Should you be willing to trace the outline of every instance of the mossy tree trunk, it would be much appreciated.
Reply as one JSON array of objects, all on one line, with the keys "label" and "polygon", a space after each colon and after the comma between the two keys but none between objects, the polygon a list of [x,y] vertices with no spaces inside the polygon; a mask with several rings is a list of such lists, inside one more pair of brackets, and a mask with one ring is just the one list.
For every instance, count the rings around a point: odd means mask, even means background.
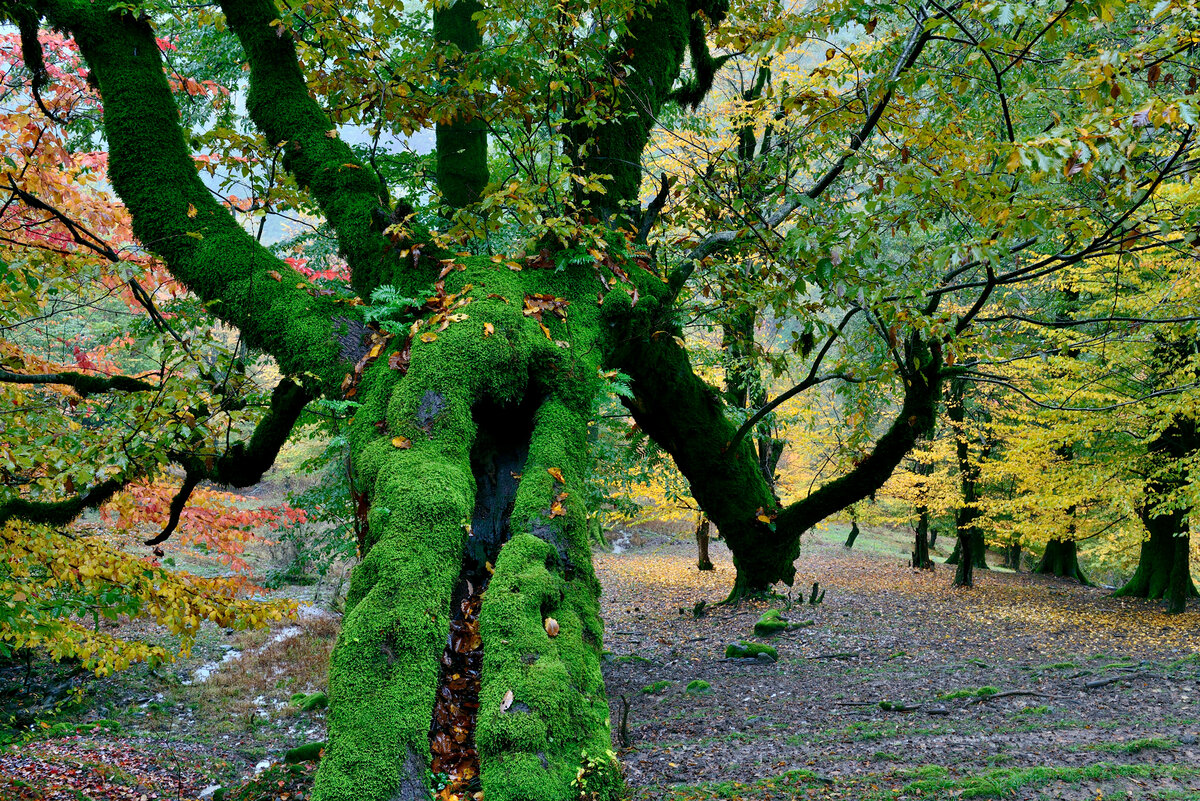
[{"label": "mossy tree trunk", "polygon": [[924,507],[918,507],[918,519],[915,529],[915,535],[914,550],[912,556],[912,567],[919,569],[931,569],[933,565],[930,555],[929,530],[929,517],[928,510]]},{"label": "mossy tree trunk", "polygon": [[[596,365],[582,362],[573,354],[594,349],[598,315],[582,310],[572,316],[573,338],[560,321],[546,321],[570,348],[560,348],[504,297],[520,297],[528,291],[518,277],[495,270],[486,259],[474,259],[454,278],[500,298],[479,297],[471,306],[471,324],[459,323],[439,333],[437,341],[413,346],[411,364],[404,377],[381,360],[364,377],[352,432],[354,481],[369,493],[368,549],[354,574],[342,631],[330,665],[330,741],[315,785],[318,799],[422,798],[427,786],[432,708],[439,688],[438,661],[449,630],[451,604],[460,580],[487,581],[479,618],[483,657],[475,740],[485,798],[518,801],[554,801],[571,796],[583,753],[602,766],[589,785],[602,798],[616,797],[621,785],[609,749],[608,709],[599,664],[602,631],[580,482],[586,470],[586,423],[597,387]],[[579,289],[595,290],[591,283],[566,273],[535,278],[539,290],[579,300]],[[483,321],[491,323],[495,332],[484,337]]]},{"label": "mossy tree trunk", "polygon": [[1146,498],[1139,513],[1149,537],[1142,543],[1137,570],[1129,581],[1115,592],[1117,596],[1135,597],[1165,601],[1167,613],[1176,614],[1185,611],[1188,599],[1198,595],[1190,573],[1190,537],[1187,508],[1179,508],[1182,502],[1178,496],[1187,484],[1186,462],[1200,447],[1200,431],[1195,421],[1177,415],[1150,446],[1151,474],[1146,484]]},{"label": "mossy tree trunk", "polygon": [[955,518],[957,539],[954,551],[946,564],[957,564],[954,586],[965,587],[973,586],[973,569],[988,569],[986,558],[986,543],[983,532],[975,522],[981,514],[978,504],[980,464],[986,457],[991,448],[990,439],[985,445],[977,458],[972,458],[965,428],[967,419],[966,410],[966,381],[957,378],[951,384],[947,415],[954,426],[956,445],[956,458],[958,463],[962,496],[962,506],[957,512]]},{"label": "mossy tree trunk", "polygon": [[1077,545],[1076,541],[1072,539],[1060,539],[1056,538],[1049,541],[1041,558],[1032,572],[1036,574],[1056,576],[1062,578],[1073,579],[1084,585],[1091,586],[1079,563]]}]

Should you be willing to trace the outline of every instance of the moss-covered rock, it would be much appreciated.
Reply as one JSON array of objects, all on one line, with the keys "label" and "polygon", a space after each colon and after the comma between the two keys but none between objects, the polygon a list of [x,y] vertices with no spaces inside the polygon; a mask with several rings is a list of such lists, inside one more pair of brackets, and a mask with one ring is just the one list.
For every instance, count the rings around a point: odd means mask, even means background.
[{"label": "moss-covered rock", "polygon": [[322,710],[328,708],[328,698],[325,692],[317,692],[310,694],[305,694],[301,693],[292,696],[292,703],[303,711],[309,711]]},{"label": "moss-covered rock", "polygon": [[315,762],[319,760],[325,747],[325,741],[319,741],[292,748],[285,752],[284,758],[284,762],[290,764],[306,762]]},{"label": "moss-covered rock", "polygon": [[685,689],[685,693],[693,695],[702,694],[707,694],[712,692],[710,684],[706,681],[697,679],[690,682]]},{"label": "moss-covered rock", "polygon": [[760,636],[772,636],[785,631],[791,631],[813,625],[813,620],[793,621],[783,617],[778,609],[771,609],[766,611],[754,625],[754,634]]},{"label": "moss-covered rock", "polygon": [[774,647],[767,645],[741,641],[743,642],[727,644],[725,654],[726,658],[755,658],[768,659],[773,662],[778,661],[778,652]]},{"label": "moss-covered rock", "polygon": [[661,680],[650,684],[642,688],[641,692],[645,694],[658,694],[669,688],[673,683],[665,680]]}]

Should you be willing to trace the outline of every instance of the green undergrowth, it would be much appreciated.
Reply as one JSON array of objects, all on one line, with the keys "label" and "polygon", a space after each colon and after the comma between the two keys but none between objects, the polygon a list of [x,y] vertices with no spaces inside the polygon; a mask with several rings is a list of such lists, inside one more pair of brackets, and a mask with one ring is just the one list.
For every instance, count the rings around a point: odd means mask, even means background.
[{"label": "green undergrowth", "polygon": [[1134,755],[1147,750],[1170,750],[1179,744],[1177,740],[1161,737],[1148,737],[1124,742],[1102,743],[1087,745],[1085,749],[1105,752]]},{"label": "green undergrowth", "polygon": [[974,690],[970,690],[964,689],[941,694],[936,697],[941,700],[954,700],[966,698],[982,698],[994,695],[999,692],[998,688],[991,686],[984,686]]},{"label": "green undergrowth", "polygon": [[814,789],[827,786],[830,782],[812,771],[796,769],[786,772],[780,776],[763,779],[752,783],[727,781],[702,783],[693,785],[657,786],[638,788],[632,796],[633,801],[731,801],[743,799],[747,801],[774,801],[778,799],[788,799],[801,798]]},{"label": "green undergrowth", "polygon": [[[804,798],[855,799],[859,801],[884,801],[898,798],[939,799],[952,798],[1003,799],[1017,797],[1044,797],[1039,791],[1053,791],[1053,797],[1075,798],[1119,799],[1129,797],[1120,785],[1122,780],[1151,781],[1190,781],[1200,775],[1200,765],[1123,765],[1100,763],[1083,767],[1061,767],[997,768],[966,776],[955,776],[948,768],[938,765],[903,767],[884,772],[831,777],[809,770],[791,770],[778,776],[751,782],[728,781],[643,787],[635,790],[633,801],[793,801]],[[1141,797],[1164,801],[1196,801],[1200,793],[1163,787]],[[1118,783],[1118,787],[1108,795],[1090,785],[1104,782]]]},{"label": "green undergrowth", "polygon": [[917,797],[944,798],[950,797],[971,798],[1008,798],[1020,791],[1045,787],[1056,782],[1072,783],[1109,781],[1126,778],[1135,779],[1184,779],[1200,776],[1200,766],[1188,765],[1119,765],[1108,763],[1099,763],[1082,767],[1046,766],[995,769],[973,776],[954,778],[947,773],[919,779],[904,786],[902,793]]}]

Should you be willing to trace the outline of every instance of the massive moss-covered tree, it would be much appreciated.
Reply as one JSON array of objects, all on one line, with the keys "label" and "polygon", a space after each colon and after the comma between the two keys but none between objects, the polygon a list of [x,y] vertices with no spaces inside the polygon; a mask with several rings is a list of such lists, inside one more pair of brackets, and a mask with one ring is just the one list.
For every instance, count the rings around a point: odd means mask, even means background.
[{"label": "massive moss-covered tree", "polygon": [[[542,10],[462,2],[403,13],[400,3],[276,5],[272,0],[224,0],[218,10],[60,0],[2,0],[0,12],[22,26],[29,69],[39,70],[38,27],[74,36],[102,102],[109,179],[133,216],[134,233],[209,309],[287,375],[255,437],[212,459],[176,453],[192,480],[237,481],[269,464],[306,402],[320,396],[350,409],[351,480],[358,503],[360,554],[330,672],[330,738],[314,790],[320,799],[416,799],[428,795],[430,767],[455,756],[457,790],[517,801],[616,797],[621,791],[599,666],[602,634],[581,483],[587,460],[587,425],[606,375],[624,374],[631,416],[672,457],[735,556],[735,596],[792,580],[801,531],[877,490],[933,421],[957,336],[969,328],[996,288],[1054,272],[1125,242],[1162,180],[1188,162],[1190,128],[1157,105],[1155,138],[1133,133],[1120,121],[1134,95],[1113,108],[1091,82],[1111,68],[1080,59],[1075,116],[1098,115],[1106,147],[1074,154],[1041,141],[1050,128],[1070,142],[1077,132],[1031,88],[1048,60],[1026,58],[1043,47],[1057,60],[1077,57],[1047,36],[1088,30],[1091,7],[1026,8],[1038,24],[995,19],[991,6],[915,6],[881,23],[869,3],[802,10],[700,0],[547,4]],[[352,297],[309,281],[243,229],[197,174],[196,132],[184,128],[154,26],[176,16],[231,32],[221,51],[248,72],[244,106],[261,142],[308,198],[351,273]],[[894,389],[887,419],[862,421],[871,446],[845,472],[788,505],[776,498],[753,445],[760,421],[791,396],[829,383]],[[799,382],[752,412],[736,410],[692,369],[682,320],[711,281],[732,282],[757,312],[794,325]],[[760,189],[730,201],[722,149],[681,168],[687,191],[644,176],[661,119],[708,98],[729,55],[793,65],[813,30],[851,32],[847,55],[834,48],[804,81],[762,85],[730,123],[742,137],[734,171],[757,171]],[[1084,202],[1050,210],[1029,187],[1045,180],[1043,161],[1069,178],[1081,157],[1114,185],[1093,216]],[[416,165],[383,152],[384,136],[436,128],[435,198],[414,190]],[[5,498],[4,515],[58,520],[92,504],[101,487],[58,500]],[[956,97],[964,77],[991,86],[1004,126]],[[769,106],[775,146],[751,148],[755,112]],[[352,145],[338,133],[340,122],[360,125],[370,143]],[[900,150],[876,135],[918,132]],[[1063,248],[1057,238],[1068,217],[1078,240]],[[718,268],[723,258],[758,266],[732,274]],[[448,739],[441,718],[469,721]]]}]

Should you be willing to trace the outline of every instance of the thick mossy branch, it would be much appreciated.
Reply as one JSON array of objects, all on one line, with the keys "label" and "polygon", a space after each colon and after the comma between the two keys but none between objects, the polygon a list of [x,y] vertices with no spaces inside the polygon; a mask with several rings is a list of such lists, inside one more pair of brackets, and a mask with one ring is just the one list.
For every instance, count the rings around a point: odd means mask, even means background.
[{"label": "thick mossy branch", "polygon": [[179,110],[174,102],[151,27],[129,14],[79,0],[49,0],[37,6],[51,25],[75,37],[97,81],[104,105],[104,124],[110,152],[109,175],[115,189],[132,214],[134,233],[143,244],[163,258],[171,272],[210,306],[217,316],[239,329],[248,345],[273,355],[286,375],[314,375],[323,389],[335,391],[347,370],[336,337],[339,324],[334,320],[351,318],[353,310],[329,298],[309,293],[306,279],[257,243],[210,194],[199,178],[179,121]]},{"label": "thick mossy branch", "polygon": [[608,74],[596,79],[606,86],[615,80],[622,81],[615,107],[602,123],[593,128],[583,124],[574,125],[569,133],[573,146],[585,154],[582,167],[590,174],[607,174],[613,177],[604,183],[605,192],[580,195],[599,218],[621,217],[635,227],[639,217],[633,211],[638,205],[642,174],[641,157],[662,106],[670,99],[673,86],[679,76],[688,44],[692,23],[691,5],[685,0],[659,0],[654,4],[638,8],[629,22],[627,32],[613,48],[605,62]]},{"label": "thick mossy branch", "polygon": [[49,525],[62,526],[68,524],[85,511],[100,506],[126,485],[130,479],[111,478],[99,483],[85,492],[70,498],[55,502],[36,501],[20,498],[12,498],[0,504],[0,526],[14,519]]},{"label": "thick mossy branch", "polygon": [[688,37],[689,54],[694,75],[672,94],[672,99],[693,109],[697,108],[712,88],[716,73],[732,58],[734,54],[729,54],[716,58],[712,56],[707,43],[707,37],[710,27],[718,25],[723,21],[728,11],[728,2],[698,2],[694,1],[689,5],[692,16]]},{"label": "thick mossy branch", "polygon": [[275,461],[306,405],[313,397],[292,380],[284,379],[273,390],[268,411],[259,422],[248,441],[235,443],[222,455],[210,463],[207,458],[191,454],[178,455],[176,459],[188,472],[208,481],[238,488],[255,485]]},{"label": "thick mossy branch", "polygon": [[676,339],[682,332],[665,304],[670,302],[670,288],[649,280],[642,289],[640,302],[634,308],[610,299],[604,304],[614,336],[608,362],[631,375],[634,398],[626,403],[641,428],[668,452],[689,482],[694,498],[717,526],[732,551],[738,572],[734,595],[761,591],[780,581],[791,584],[801,534],[826,517],[877,491],[922,434],[932,430],[941,388],[941,351],[911,338],[906,347],[904,401],[895,422],[877,441],[874,450],[848,473],[781,510],[759,466],[753,444],[745,438],[731,448],[737,429],[725,416],[721,394],[694,375],[685,350]]},{"label": "thick mossy branch", "polygon": [[[459,209],[479,201],[483,190],[489,179],[487,159],[487,129],[483,120],[471,117],[466,117],[447,123],[439,123],[435,126],[437,183],[444,200],[452,209]],[[472,17],[483,10],[482,4],[476,0],[458,0],[448,5],[435,7],[433,14],[433,34],[438,42],[451,45],[458,50],[460,57],[477,52],[483,45],[482,31]]]},{"label": "thick mossy branch", "polygon": [[272,145],[283,143],[284,163],[300,185],[310,192],[336,233],[340,248],[350,266],[356,291],[366,299],[379,284],[395,282],[393,273],[399,261],[391,253],[384,229],[392,222],[387,187],[370,166],[362,163],[339,137],[332,122],[308,92],[291,35],[270,24],[282,15],[272,0],[227,0],[221,4],[230,28],[243,46],[251,70],[246,106],[252,120]]},{"label": "thick mossy branch", "polygon": [[641,298],[635,307],[627,296],[611,295],[605,304],[613,333],[609,364],[631,375],[634,398],[625,402],[641,428],[673,457],[679,469],[690,482],[693,496],[721,533],[733,553],[739,579],[761,589],[779,581],[790,582],[795,574],[791,564],[799,553],[798,531],[788,540],[773,536],[769,521],[779,506],[760,470],[752,442],[745,440],[732,452],[726,450],[738,429],[725,416],[721,394],[694,375],[685,350],[676,340],[682,333],[669,308],[669,288],[653,279],[639,286]]},{"label": "thick mossy branch", "polygon": [[82,397],[112,391],[131,392],[152,391],[158,389],[155,385],[134,377],[119,375],[106,377],[71,371],[48,374],[26,374],[14,373],[0,368],[0,383],[31,385],[54,385],[69,386]]}]

